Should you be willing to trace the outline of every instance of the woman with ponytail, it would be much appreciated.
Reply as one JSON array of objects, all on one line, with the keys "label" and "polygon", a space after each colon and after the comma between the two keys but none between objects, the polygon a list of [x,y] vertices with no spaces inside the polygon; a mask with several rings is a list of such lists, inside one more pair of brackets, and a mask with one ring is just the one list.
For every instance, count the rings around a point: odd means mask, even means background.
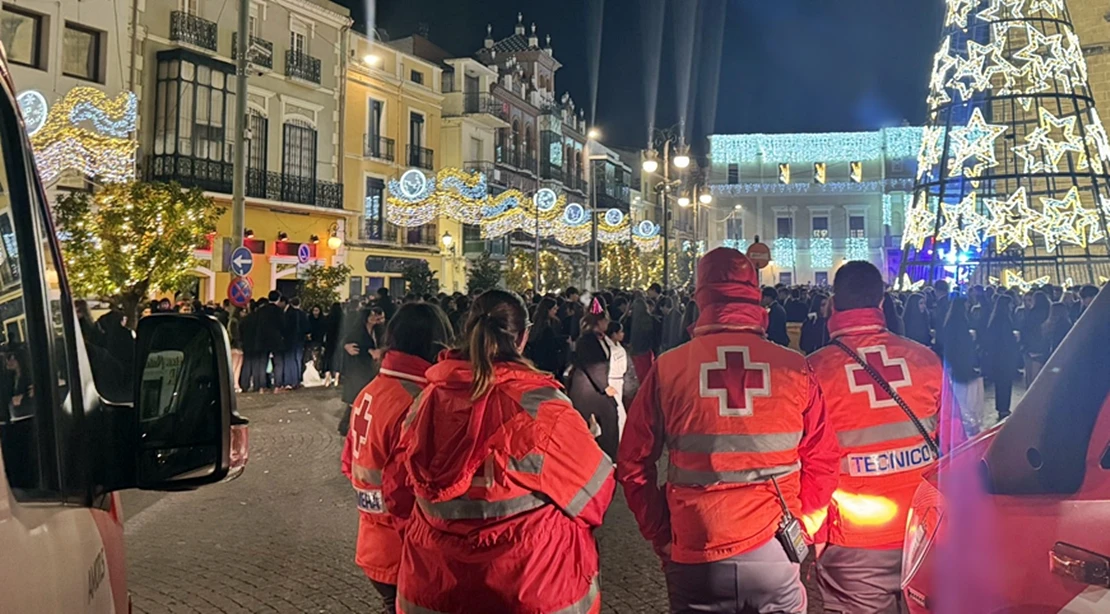
[{"label": "woman with ponytail", "polygon": [[406,523],[399,570],[397,613],[466,612],[530,613],[567,611],[600,613],[598,550],[591,530],[600,525],[614,491],[613,464],[595,442],[582,419],[551,374],[537,370],[521,355],[528,338],[528,315],[519,296],[494,289],[476,299],[467,318],[459,349],[445,353],[427,373],[428,385],[404,421],[397,470],[385,472],[383,491],[391,513]]}]

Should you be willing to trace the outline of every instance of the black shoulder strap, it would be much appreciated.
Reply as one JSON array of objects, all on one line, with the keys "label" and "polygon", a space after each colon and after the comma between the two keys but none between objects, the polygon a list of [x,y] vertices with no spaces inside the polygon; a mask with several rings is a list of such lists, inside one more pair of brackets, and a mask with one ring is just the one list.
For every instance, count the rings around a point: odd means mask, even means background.
[{"label": "black shoulder strap", "polygon": [[830,343],[840,349],[864,369],[870,376],[898,405],[912,422],[933,453],[935,458],[940,458],[940,452],[938,444],[931,436],[928,431],[906,403],[880,374],[854,351],[838,339],[833,338]]}]

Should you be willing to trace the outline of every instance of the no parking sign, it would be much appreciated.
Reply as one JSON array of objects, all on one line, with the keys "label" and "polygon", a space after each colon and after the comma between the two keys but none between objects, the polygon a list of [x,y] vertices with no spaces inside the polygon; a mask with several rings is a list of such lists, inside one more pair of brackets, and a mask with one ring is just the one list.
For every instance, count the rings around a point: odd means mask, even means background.
[{"label": "no parking sign", "polygon": [[246,277],[240,277],[232,280],[228,288],[228,297],[232,305],[242,308],[248,306],[253,294],[253,283],[251,279]]}]

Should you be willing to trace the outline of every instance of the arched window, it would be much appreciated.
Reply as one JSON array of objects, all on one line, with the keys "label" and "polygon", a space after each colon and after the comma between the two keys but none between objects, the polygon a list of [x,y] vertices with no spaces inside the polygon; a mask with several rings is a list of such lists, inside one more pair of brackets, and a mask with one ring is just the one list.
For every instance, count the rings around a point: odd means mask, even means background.
[{"label": "arched window", "polygon": [[511,140],[512,162],[515,164],[519,164],[521,150],[520,145],[520,125],[518,119],[513,119]]},{"label": "arched window", "polygon": [[528,162],[535,160],[533,137],[533,128],[531,124],[527,124],[526,126],[523,144],[524,159],[521,163],[528,167]]}]

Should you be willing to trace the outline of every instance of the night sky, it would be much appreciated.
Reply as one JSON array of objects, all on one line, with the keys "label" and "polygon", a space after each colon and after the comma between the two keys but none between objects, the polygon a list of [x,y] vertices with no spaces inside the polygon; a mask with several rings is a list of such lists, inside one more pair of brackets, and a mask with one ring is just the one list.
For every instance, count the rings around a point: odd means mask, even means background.
[{"label": "night sky", "polygon": [[[938,44],[943,11],[943,0],[728,0],[719,75],[709,75],[712,36],[708,24],[697,24],[697,87],[692,91],[690,103],[694,139],[709,133],[802,132],[863,130],[924,121],[924,101],[931,62]],[[486,23],[493,23],[495,40],[511,35],[518,11],[523,11],[526,26],[535,21],[541,41],[550,33],[556,58],[564,65],[555,78],[558,92],[569,91],[579,106],[589,109],[588,6],[597,0],[377,0],[375,24],[392,38],[407,36],[426,23],[431,40],[456,55],[470,55],[482,46]],[[646,144],[646,112],[644,100],[644,54],[640,13],[650,0],[605,0],[596,121],[610,144],[640,146]],[[676,123],[675,47],[676,11],[689,11],[694,0],[667,0],[656,125],[664,127]],[[338,0],[352,9],[358,30],[365,30],[366,0]],[[703,125],[713,117],[711,78],[715,78],[718,91],[713,131]],[[726,0],[699,0],[720,7]]]}]

